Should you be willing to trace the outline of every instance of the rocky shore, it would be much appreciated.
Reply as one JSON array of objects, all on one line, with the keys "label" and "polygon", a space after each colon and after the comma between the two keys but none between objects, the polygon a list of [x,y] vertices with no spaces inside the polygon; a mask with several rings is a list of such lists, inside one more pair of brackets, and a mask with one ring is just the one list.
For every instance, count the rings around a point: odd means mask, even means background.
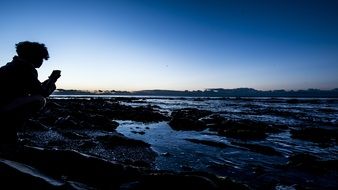
[{"label": "rocky shore", "polygon": [[[175,131],[199,131],[208,130],[219,136],[232,139],[231,143],[227,144],[213,141],[196,139],[185,139],[190,142],[215,147],[225,148],[229,147],[269,156],[285,158],[282,153],[272,147],[252,142],[266,139],[269,135],[290,131],[292,138],[316,143],[320,146],[337,146],[338,129],[336,123],[325,128],[313,127],[291,127],[287,125],[260,122],[249,120],[230,120],[212,111],[193,108],[187,108],[177,109],[169,113],[154,105],[149,104],[145,106],[130,106],[124,103],[132,101],[143,101],[135,98],[72,98],[67,99],[49,99],[46,108],[31,118],[19,131],[20,142],[14,146],[2,146],[0,152],[0,175],[2,186],[10,189],[168,189],[180,188],[187,189],[329,189],[336,189],[337,170],[338,160],[324,160],[313,155],[305,153],[296,153],[288,156],[285,164],[273,166],[275,173],[271,174],[264,168],[257,166],[252,168],[253,174],[249,177],[234,175],[221,176],[210,172],[198,171],[176,171],[158,170],[154,165],[154,161],[158,155],[149,144],[140,140],[129,138],[116,131],[120,120],[136,121],[144,123],[165,122]],[[317,176],[321,176],[320,184],[315,181],[306,181]],[[226,166],[215,166],[221,169],[226,170]]]}]

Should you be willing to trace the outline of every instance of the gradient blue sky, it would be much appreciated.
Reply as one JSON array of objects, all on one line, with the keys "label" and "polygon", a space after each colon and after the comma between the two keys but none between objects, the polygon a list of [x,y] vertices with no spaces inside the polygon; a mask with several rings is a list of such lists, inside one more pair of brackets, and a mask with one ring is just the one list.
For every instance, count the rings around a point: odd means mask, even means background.
[{"label": "gradient blue sky", "polygon": [[249,87],[263,90],[272,89],[305,89],[309,88],[330,89],[338,87],[338,1],[319,0],[315,1],[307,0],[245,0],[222,1],[210,0],[138,0],[105,1],[97,0],[0,0],[0,66],[10,61],[15,54],[15,43],[27,40],[45,43],[49,50],[51,58],[39,69],[39,80],[45,80],[53,69],[62,69],[62,76],[57,83],[58,88],[70,89],[105,90],[131,90],[154,89],[193,90],[211,88],[228,88]]}]

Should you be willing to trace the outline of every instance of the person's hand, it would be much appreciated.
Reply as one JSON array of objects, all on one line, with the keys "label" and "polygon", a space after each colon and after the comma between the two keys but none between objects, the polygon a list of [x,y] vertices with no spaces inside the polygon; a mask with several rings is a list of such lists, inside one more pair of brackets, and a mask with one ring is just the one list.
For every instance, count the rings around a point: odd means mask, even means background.
[{"label": "person's hand", "polygon": [[61,71],[59,70],[53,70],[53,71],[49,77],[49,80],[53,83],[55,83],[57,80],[61,75]]},{"label": "person's hand", "polygon": [[55,83],[52,83],[49,78],[48,80],[47,80],[42,83],[42,87],[46,94],[47,93],[49,95],[53,93],[53,92],[56,88],[56,87]]}]

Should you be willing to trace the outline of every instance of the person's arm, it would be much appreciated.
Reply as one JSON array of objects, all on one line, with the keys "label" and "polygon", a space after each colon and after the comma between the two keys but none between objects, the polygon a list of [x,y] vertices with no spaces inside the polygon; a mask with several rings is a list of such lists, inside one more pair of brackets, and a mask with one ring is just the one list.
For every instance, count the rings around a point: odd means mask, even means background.
[{"label": "person's arm", "polygon": [[54,70],[51,74],[47,80],[42,83],[42,87],[46,94],[48,94],[48,96],[56,89],[56,85],[55,84],[57,80],[61,75],[61,71],[59,70]]},{"label": "person's arm", "polygon": [[31,95],[42,95],[43,97],[47,97],[53,92],[49,92],[52,90],[48,90],[46,87],[46,84],[48,80],[47,80],[42,83],[38,80],[38,74],[36,70],[34,68],[30,73],[31,76],[29,77],[31,81],[30,82],[30,90],[29,90]]}]

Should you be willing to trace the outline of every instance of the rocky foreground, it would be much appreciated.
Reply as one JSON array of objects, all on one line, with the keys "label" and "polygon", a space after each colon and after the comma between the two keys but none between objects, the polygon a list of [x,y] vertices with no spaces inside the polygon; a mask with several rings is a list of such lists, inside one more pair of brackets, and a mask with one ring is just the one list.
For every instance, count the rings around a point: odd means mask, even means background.
[{"label": "rocky foreground", "polygon": [[[336,125],[329,129],[317,128],[294,128],[290,129],[284,125],[276,125],[250,121],[240,121],[228,120],[211,111],[188,108],[176,110],[169,114],[161,111],[158,107],[150,105],[146,106],[133,107],[120,103],[134,100],[127,98],[114,98],[108,99],[90,98],[88,99],[50,99],[45,109],[30,119],[19,131],[20,142],[14,146],[2,146],[0,150],[0,169],[1,189],[50,189],[171,189],[175,188],[194,189],[279,189],[286,187],[278,186],[279,183],[288,184],[290,189],[335,189],[337,184],[331,180],[337,177],[338,160],[323,160],[308,154],[296,154],[289,157],[289,163],[275,167],[280,171],[285,173],[286,177],[280,178],[264,176],[264,180],[249,183],[245,180],[240,180],[231,176],[223,177],[206,172],[192,171],[181,172],[156,170],[153,163],[157,155],[150,147],[150,145],[142,141],[128,138],[116,132],[118,124],[115,120],[129,120],[143,122],[154,122],[165,121],[175,130],[186,130],[201,131],[207,129],[215,132],[219,135],[238,140],[230,143],[234,146],[269,156],[283,156],[281,153],[270,147],[250,143],[251,140],[264,139],[270,134],[277,133],[289,129],[293,138],[315,142],[325,146],[336,146],[338,133]],[[323,184],[301,183],[292,180],[292,176],[300,173],[315,175],[328,176],[328,185]],[[211,141],[203,141],[195,139],[186,139],[189,141],[210,146],[221,147],[226,145]],[[264,170],[256,167],[257,178],[262,178]],[[284,176],[280,174],[276,176]]]}]

